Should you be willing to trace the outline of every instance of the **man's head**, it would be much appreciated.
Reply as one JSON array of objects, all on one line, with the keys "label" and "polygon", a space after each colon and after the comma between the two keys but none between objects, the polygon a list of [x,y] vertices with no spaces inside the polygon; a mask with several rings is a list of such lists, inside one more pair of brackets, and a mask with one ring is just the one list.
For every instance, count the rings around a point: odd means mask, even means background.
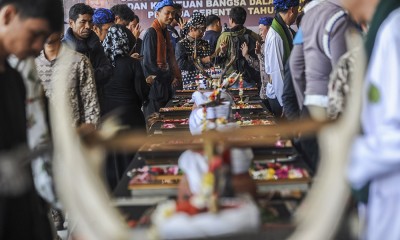
[{"label": "man's head", "polygon": [[87,39],[89,36],[93,27],[93,24],[92,17],[94,13],[93,9],[89,6],[85,4],[81,3],[79,3],[74,5],[70,8],[69,15],[69,25],[71,28],[75,37],[80,40]]},{"label": "man's head", "polygon": [[237,25],[244,25],[244,24],[246,20],[247,14],[245,9],[241,7],[233,7],[230,12],[229,17],[229,23],[231,27],[233,27]]},{"label": "man's head", "polygon": [[135,14],[133,21],[130,22],[130,25],[133,27],[131,28],[135,28],[140,22],[140,20],[138,16],[136,15]]},{"label": "man's head", "polygon": [[175,17],[175,11],[174,4],[172,0],[161,0],[155,5],[154,9],[156,12],[156,17],[159,23],[164,27],[171,24]]},{"label": "man's head", "polygon": [[222,31],[222,27],[220,17],[219,17],[216,15],[212,14],[206,17],[206,26],[207,30],[213,30],[219,32],[220,32]]},{"label": "man's head", "polygon": [[298,15],[299,5],[300,4],[299,0],[273,0],[273,4],[277,13],[280,14],[287,25],[292,25],[295,21]]},{"label": "man's head", "polygon": [[261,37],[264,42],[266,37],[266,36],[270,27],[272,23],[273,19],[272,17],[261,17],[259,20],[259,34]]},{"label": "man's head", "polygon": [[54,32],[51,34],[50,35],[45,42],[45,49],[48,46],[57,44],[61,45],[61,41],[64,35],[64,31],[63,30],[61,31]]},{"label": "man's head", "polygon": [[93,22],[94,26],[93,25],[93,30],[97,35],[99,37],[100,41],[103,41],[106,35],[108,30],[114,23],[115,18],[114,14],[108,9],[100,8],[94,12],[93,18]]},{"label": "man's head", "polygon": [[170,25],[174,27],[178,26],[179,22],[181,18],[183,6],[180,4],[173,4],[173,6],[175,10],[175,15],[174,19],[171,23]]},{"label": "man's head", "polygon": [[190,36],[195,39],[198,39],[203,37],[205,30],[206,26],[205,25],[206,21],[206,17],[202,14],[200,12],[197,12],[193,13],[192,17],[187,23],[185,27],[185,29],[187,28]]},{"label": "man's head", "polygon": [[117,4],[119,5],[114,5],[110,10],[114,13],[115,17],[115,23],[118,24],[123,25],[127,27],[134,19],[135,14],[134,13],[126,4]]},{"label": "man's head", "polygon": [[63,26],[63,8],[61,0],[0,0],[0,43],[3,52],[6,56],[12,54],[16,55],[20,59],[24,59],[30,56],[37,56],[43,48],[44,43],[51,32],[60,31]]}]

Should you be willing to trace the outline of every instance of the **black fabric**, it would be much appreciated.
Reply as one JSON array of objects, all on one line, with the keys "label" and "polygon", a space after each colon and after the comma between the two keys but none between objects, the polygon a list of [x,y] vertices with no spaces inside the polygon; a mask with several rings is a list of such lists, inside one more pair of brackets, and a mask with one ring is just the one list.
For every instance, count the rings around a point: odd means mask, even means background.
[{"label": "black fabric", "polygon": [[[52,239],[52,234],[49,221],[47,217],[47,209],[43,202],[39,197],[34,188],[32,175],[30,165],[21,166],[21,170],[15,178],[20,178],[22,174],[26,174],[31,183],[28,187],[28,191],[15,196],[8,196],[0,195],[0,239],[14,240],[27,239],[39,240],[46,239]],[[20,146],[26,145],[27,139],[26,133],[27,131],[25,109],[25,103],[26,95],[24,84],[20,75],[7,64],[4,72],[0,73],[0,152],[12,150]]]},{"label": "black fabric", "polygon": [[143,43],[142,39],[138,38],[136,39],[136,43],[133,49],[133,53],[139,53],[140,55],[141,51],[142,43]]},{"label": "black fabric", "polygon": [[[302,155],[304,158],[304,160],[313,172],[316,173],[316,171],[318,167],[320,155],[319,152],[319,145],[316,136],[309,136],[305,137],[303,136],[298,139],[298,140],[302,150]],[[307,106],[303,106],[302,110],[301,111],[301,119],[310,119],[310,115]]]},{"label": "black fabric", "polygon": [[101,87],[105,85],[110,80],[112,72],[112,68],[111,64],[105,54],[102,46],[99,39],[96,34],[92,31],[88,38],[84,40],[79,40],[74,36],[71,28],[69,28],[66,33],[62,41],[78,52],[83,54],[87,56],[90,60],[95,72],[95,79],[97,87]]},{"label": "black fabric", "polygon": [[286,62],[284,73],[284,77],[283,79],[284,85],[282,97],[283,109],[284,107],[284,113],[285,117],[289,120],[295,120],[299,118],[300,116],[300,111],[297,99],[295,90],[293,84],[289,61]]},{"label": "black fabric", "polygon": [[221,33],[216,31],[210,30],[209,30],[205,32],[203,37],[202,39],[207,41],[210,45],[211,53],[213,54],[215,51],[217,47],[216,47],[218,39]]},{"label": "black fabric", "polygon": [[[150,27],[147,31],[143,38],[142,52],[143,58],[142,64],[144,75],[146,78],[151,75],[156,76],[155,80],[150,88],[149,97],[149,101],[144,105],[145,111],[145,115],[146,117],[151,114],[159,111],[159,108],[164,107],[169,100],[171,99],[173,94],[171,85],[172,81],[172,75],[170,70],[165,71],[157,66],[157,34],[154,28]],[[170,57],[167,51],[167,59]],[[166,30],[163,34],[167,34]]]},{"label": "black fabric", "polygon": [[380,0],[378,5],[375,11],[374,16],[371,22],[369,27],[365,45],[368,59],[368,62],[372,54],[373,49],[378,32],[381,25],[384,21],[390,14],[393,11],[399,8],[400,6],[400,0],[390,0],[388,1]]},{"label": "black fabric", "polygon": [[[252,36],[252,31],[248,29],[243,34],[239,35],[239,34],[231,36],[231,44],[233,44],[236,51],[237,58],[234,64],[232,65],[235,70],[243,74],[243,80],[250,83],[255,82],[259,86],[261,86],[261,77],[259,72],[250,66],[248,62],[242,54],[241,46],[245,41],[248,47],[248,51],[249,55],[255,59],[259,59],[255,51],[257,39]],[[244,28],[237,27],[232,29],[231,31],[239,31]]]},{"label": "black fabric", "polygon": [[281,14],[276,14],[275,18],[282,27],[288,40],[289,44],[289,47],[291,51],[293,48],[293,38],[295,34],[292,34],[295,32],[290,28],[288,28],[288,27],[280,15]]},{"label": "black fabric", "polygon": [[283,109],[278,100],[276,98],[274,99],[268,99],[269,105],[271,109],[271,111],[273,114],[277,119],[278,121],[281,117],[282,119],[282,113]]},{"label": "black fabric", "polygon": [[176,46],[177,43],[182,39],[179,34],[177,30],[173,27],[171,25],[167,25],[167,29],[169,34],[170,34],[170,40],[174,50],[175,50]]},{"label": "black fabric", "polygon": [[130,126],[133,129],[140,129],[145,130],[145,123],[144,116],[141,110],[143,103],[148,100],[149,88],[146,82],[140,62],[128,56],[118,57],[115,62],[116,64],[113,71],[113,76],[110,81],[106,86],[104,90],[104,97],[105,101],[104,108],[104,112],[108,113],[112,111],[117,111],[121,118],[122,124]]}]

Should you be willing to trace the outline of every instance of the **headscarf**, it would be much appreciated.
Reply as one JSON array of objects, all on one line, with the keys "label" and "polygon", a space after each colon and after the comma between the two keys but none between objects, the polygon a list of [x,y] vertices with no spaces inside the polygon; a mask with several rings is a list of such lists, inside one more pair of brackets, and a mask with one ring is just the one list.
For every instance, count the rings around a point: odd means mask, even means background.
[{"label": "headscarf", "polygon": [[206,23],[206,18],[202,13],[198,12],[194,12],[191,18],[186,24],[182,31],[183,31],[183,35],[185,35],[186,36],[189,32],[189,28],[192,27],[194,28],[205,27]]},{"label": "headscarf", "polygon": [[174,2],[171,0],[163,0],[159,1],[155,6],[154,9],[155,11],[159,11],[161,9],[166,6],[172,6],[173,8]]},{"label": "headscarf", "polygon": [[118,56],[129,56],[130,53],[135,43],[135,39],[133,35],[126,27],[122,25],[117,24],[110,27],[102,45],[103,45],[105,54],[115,68],[115,61]]},{"label": "headscarf", "polygon": [[95,10],[93,17],[93,24],[97,25],[110,23],[114,22],[115,18],[115,16],[112,12],[111,10],[103,8],[97,8],[99,9]]},{"label": "headscarf", "polygon": [[273,19],[273,17],[261,17],[259,20],[259,24],[261,24],[267,26],[271,26]]},{"label": "headscarf", "polygon": [[292,7],[299,6],[299,0],[273,0],[273,4],[276,12],[280,11],[284,11],[287,10]]}]

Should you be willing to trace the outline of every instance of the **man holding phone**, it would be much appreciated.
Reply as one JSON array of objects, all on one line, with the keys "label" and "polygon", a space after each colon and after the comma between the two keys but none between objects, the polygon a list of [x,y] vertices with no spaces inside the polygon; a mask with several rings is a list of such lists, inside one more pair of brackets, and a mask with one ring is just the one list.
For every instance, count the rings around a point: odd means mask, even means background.
[{"label": "man holding phone", "polygon": [[180,4],[174,4],[173,7],[175,10],[175,16],[172,22],[168,25],[167,24],[167,29],[170,35],[170,40],[173,47],[174,52],[175,52],[175,48],[178,41],[179,42],[184,36],[181,37],[177,30],[175,28],[180,25],[183,21],[182,16],[181,18],[182,12],[182,5]]}]

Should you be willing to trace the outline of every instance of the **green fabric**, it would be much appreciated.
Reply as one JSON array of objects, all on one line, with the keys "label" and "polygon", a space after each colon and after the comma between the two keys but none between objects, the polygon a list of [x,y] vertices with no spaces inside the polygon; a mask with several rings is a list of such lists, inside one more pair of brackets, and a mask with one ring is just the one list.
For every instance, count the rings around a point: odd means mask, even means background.
[{"label": "green fabric", "polygon": [[[231,40],[230,42],[231,37],[235,37],[239,35],[244,35],[247,30],[247,29],[245,26],[244,28],[238,31],[232,32],[228,31],[224,32],[223,31],[217,41],[216,48],[217,50],[223,41],[228,43],[227,47],[227,51],[226,56],[230,56],[231,52],[230,51],[231,45],[230,47],[231,42]],[[257,40],[260,42],[262,41],[261,37],[257,34],[252,31],[249,32],[251,32],[250,34],[252,38]],[[232,66],[227,70],[226,75],[230,75],[231,73],[235,71],[233,66]],[[225,65],[228,60],[228,59],[224,62]]]},{"label": "green fabric", "polygon": [[372,53],[375,42],[376,37],[378,32],[381,25],[391,12],[395,10],[400,7],[400,0],[381,0],[378,5],[376,9],[375,13],[370,25],[367,36],[366,41],[366,49],[368,60],[368,62],[370,58]]},{"label": "green fabric", "polygon": [[289,57],[290,53],[290,48],[289,41],[286,36],[285,32],[281,25],[280,25],[276,19],[274,19],[271,26],[278,34],[281,38],[283,40],[284,48],[283,64],[284,66],[286,62]]},{"label": "green fabric", "polygon": [[370,103],[378,103],[380,100],[380,95],[381,95],[379,90],[374,84],[370,84],[370,86],[368,88],[368,99]]},{"label": "green fabric", "polygon": [[354,199],[359,202],[366,204],[368,203],[369,195],[369,191],[370,183],[368,183],[360,189],[351,189],[351,192]]}]

